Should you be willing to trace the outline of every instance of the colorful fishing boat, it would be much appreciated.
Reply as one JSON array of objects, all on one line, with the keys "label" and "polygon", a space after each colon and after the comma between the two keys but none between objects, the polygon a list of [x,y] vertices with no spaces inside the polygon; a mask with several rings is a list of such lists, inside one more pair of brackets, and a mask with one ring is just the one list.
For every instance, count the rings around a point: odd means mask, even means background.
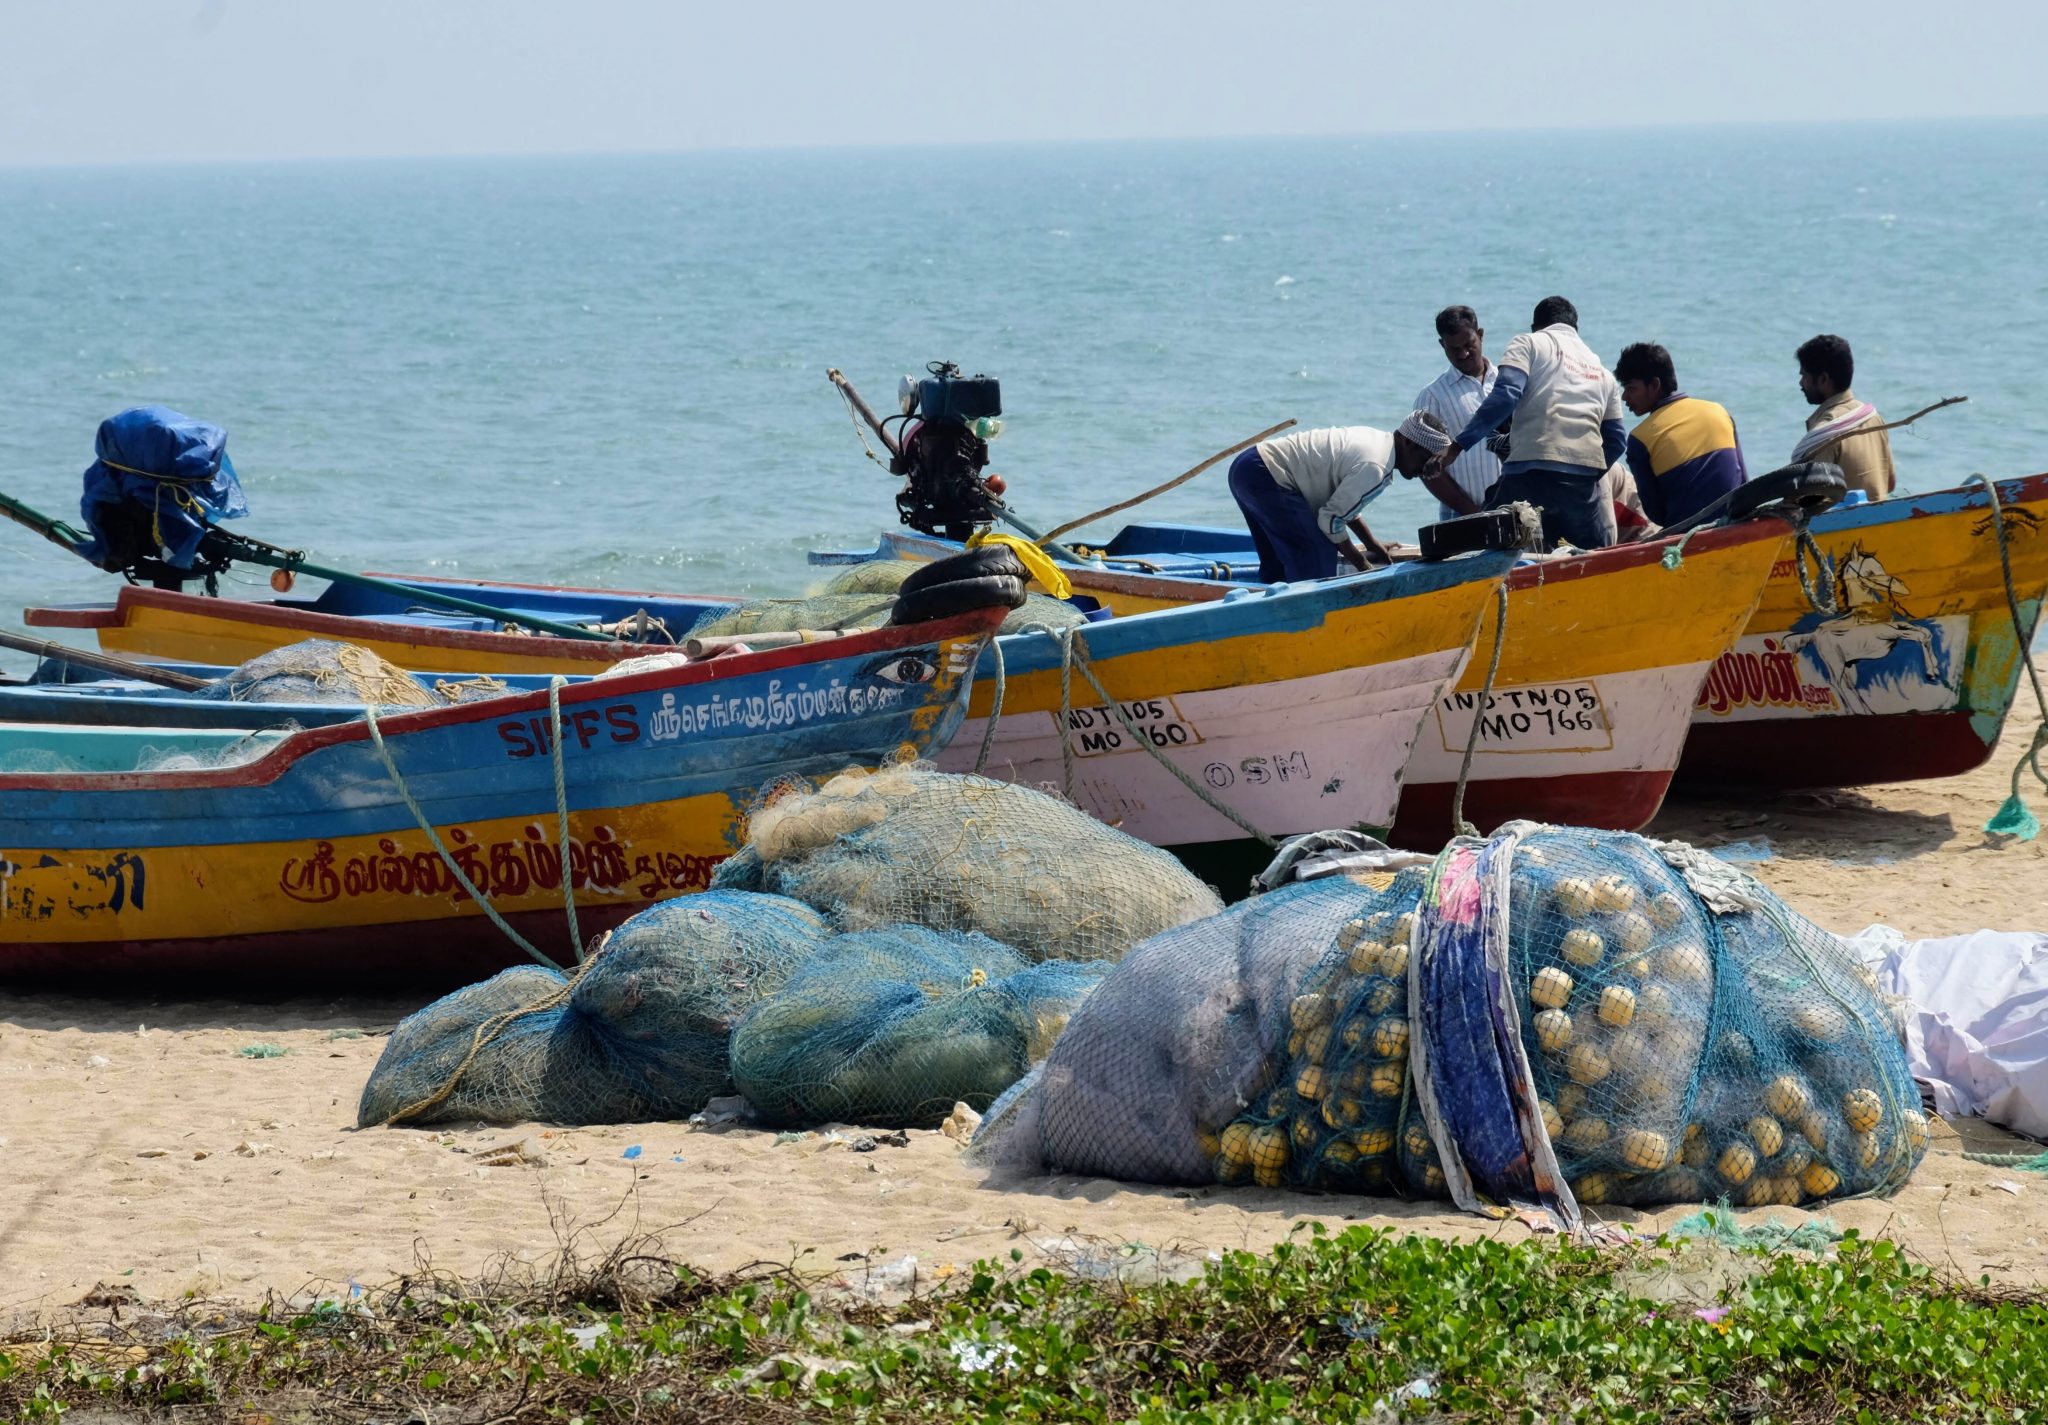
[{"label": "colorful fishing boat", "polygon": [[[25,724],[0,725],[0,768],[49,767],[0,772],[0,977],[94,979],[102,986],[203,977],[210,986],[317,982],[361,990],[398,980],[463,983],[521,954],[487,917],[481,899],[542,953],[567,964],[581,941],[655,900],[700,889],[737,842],[744,811],[760,790],[784,777],[828,775],[849,765],[933,753],[960,724],[974,664],[1004,610],[989,608],[933,623],[884,628],[825,642],[611,676],[547,690],[293,731]],[[576,934],[565,905],[562,817]]]},{"label": "colorful fishing boat", "polygon": [[[1486,709],[1477,706],[1494,640],[1494,611],[1487,611],[1470,665],[1425,721],[1406,768],[1392,838],[1404,845],[1437,847],[1452,833],[1452,799],[1476,718],[1480,725],[1462,812],[1484,831],[1516,817],[1621,830],[1637,830],[1654,817],[1673,778],[1702,682],[1754,611],[1769,572],[1790,553],[1790,527],[1776,518],[1759,518],[1672,539],[1524,561],[1508,578],[1508,632]],[[1151,526],[1122,531],[1109,547],[1141,551],[1113,567],[1062,568],[1076,588],[1113,602],[1127,590],[1174,598],[1185,588],[1229,592],[1230,584],[1134,572],[1135,563],[1187,570],[1199,558],[1220,576],[1256,576],[1256,559],[1243,532]],[[957,545],[915,533],[887,532],[873,552],[817,556],[826,565],[859,558],[934,559],[957,551]]]},{"label": "colorful fishing boat", "polygon": [[[1480,616],[1514,556],[1483,553],[1289,588],[1230,590],[1216,584],[1195,586],[1184,605],[1087,624],[1079,635],[1023,634],[1000,638],[1006,692],[986,765],[992,774],[1063,786],[1091,814],[1172,850],[1228,885],[1256,854],[1254,834],[1275,837],[1338,825],[1385,829],[1392,820],[1402,772],[1426,714],[1466,662]],[[242,659],[305,636],[354,642],[416,669],[438,669],[454,635],[510,639],[521,647],[524,669],[559,659],[549,671],[589,670],[588,645],[555,638],[448,628],[461,617],[412,609],[387,591],[336,586],[321,595],[322,611],[126,587],[113,607],[30,611],[31,623],[97,629],[104,647],[184,660],[209,647]],[[706,604],[674,597],[409,578],[407,583],[553,620],[615,624],[640,612],[685,628]],[[977,762],[995,697],[992,677],[978,681],[969,725],[940,765],[957,769]],[[1123,711],[1120,716],[1091,688],[1084,662]]]},{"label": "colorful fishing boat", "polygon": [[[1822,787],[1943,777],[1969,771],[1990,757],[2009,711],[2048,584],[2048,474],[1997,483],[1998,510],[1982,483],[1832,510],[1809,527],[1824,568],[1807,561],[1804,575],[1789,553],[1778,560],[1758,607],[1733,647],[1718,659],[1699,692],[1680,778],[1710,786]],[[2009,602],[2000,548],[2010,565],[2013,599]]]}]

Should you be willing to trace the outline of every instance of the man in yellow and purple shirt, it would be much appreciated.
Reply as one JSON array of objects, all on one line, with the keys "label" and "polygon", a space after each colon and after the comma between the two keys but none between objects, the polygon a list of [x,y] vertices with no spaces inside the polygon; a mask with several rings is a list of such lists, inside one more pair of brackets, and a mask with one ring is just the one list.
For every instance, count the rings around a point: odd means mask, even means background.
[{"label": "man in yellow and purple shirt", "polygon": [[1662,345],[1639,343],[1624,348],[1614,370],[1624,404],[1641,420],[1627,438],[1626,456],[1646,516],[1659,527],[1676,523],[1711,505],[1747,479],[1734,422],[1723,406],[1679,392],[1672,357]]}]

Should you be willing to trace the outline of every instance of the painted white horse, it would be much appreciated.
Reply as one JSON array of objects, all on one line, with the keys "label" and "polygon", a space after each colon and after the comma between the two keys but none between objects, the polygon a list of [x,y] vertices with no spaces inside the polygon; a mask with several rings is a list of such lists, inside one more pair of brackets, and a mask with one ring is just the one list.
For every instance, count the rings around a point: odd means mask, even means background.
[{"label": "painted white horse", "polygon": [[1877,712],[1853,674],[1857,664],[1885,658],[1901,641],[1918,644],[1926,682],[1942,681],[1934,650],[1932,628],[1906,619],[1899,599],[1911,591],[1874,557],[1856,548],[1848,554],[1837,571],[1844,612],[1807,632],[1788,636],[1783,647],[1793,653],[1812,646],[1845,712],[1865,714]]}]

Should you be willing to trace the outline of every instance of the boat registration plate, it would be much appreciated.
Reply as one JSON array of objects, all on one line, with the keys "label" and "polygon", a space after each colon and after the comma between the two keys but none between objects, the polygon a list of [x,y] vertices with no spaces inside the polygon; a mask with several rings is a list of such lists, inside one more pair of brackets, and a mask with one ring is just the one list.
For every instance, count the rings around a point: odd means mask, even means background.
[{"label": "boat registration plate", "polygon": [[1587,681],[1494,688],[1482,713],[1478,706],[1480,695],[1476,690],[1455,692],[1440,700],[1435,712],[1443,749],[1462,754],[1477,718],[1480,726],[1479,751],[1506,754],[1533,752],[1610,750],[1613,746],[1612,723],[1595,684]]},{"label": "boat registration plate", "polygon": [[[1146,739],[1153,748],[1168,749],[1199,744],[1204,740],[1194,725],[1183,718],[1171,697],[1133,700],[1119,705],[1122,715],[1106,706],[1076,707],[1066,710],[1066,731],[1076,756],[1099,756],[1139,749],[1132,735]],[[1054,712],[1056,726],[1060,715]]]}]

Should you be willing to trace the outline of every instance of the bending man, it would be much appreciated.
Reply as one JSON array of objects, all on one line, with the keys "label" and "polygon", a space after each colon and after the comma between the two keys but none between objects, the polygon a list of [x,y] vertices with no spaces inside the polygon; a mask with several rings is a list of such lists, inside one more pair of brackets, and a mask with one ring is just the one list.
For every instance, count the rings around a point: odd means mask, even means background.
[{"label": "bending man", "polygon": [[1340,557],[1360,571],[1391,560],[1360,517],[1363,507],[1383,491],[1396,473],[1417,476],[1449,438],[1440,421],[1424,412],[1414,412],[1393,433],[1366,426],[1326,428],[1294,432],[1262,442],[1238,455],[1231,465],[1228,483],[1249,527],[1260,561],[1260,579],[1271,582],[1325,578],[1335,574]]},{"label": "bending man", "polygon": [[1430,473],[1441,474],[1466,451],[1478,448],[1503,421],[1510,421],[1509,448],[1500,477],[1485,502],[1490,509],[1523,500],[1541,509],[1545,544],[1567,542],[1586,550],[1603,547],[1611,540],[1604,527],[1602,477],[1625,452],[1626,437],[1618,384],[1578,335],[1576,310],[1565,297],[1551,296],[1536,304],[1531,332],[1513,337],[1500,359],[1494,388],[1446,451],[1431,461]]}]

